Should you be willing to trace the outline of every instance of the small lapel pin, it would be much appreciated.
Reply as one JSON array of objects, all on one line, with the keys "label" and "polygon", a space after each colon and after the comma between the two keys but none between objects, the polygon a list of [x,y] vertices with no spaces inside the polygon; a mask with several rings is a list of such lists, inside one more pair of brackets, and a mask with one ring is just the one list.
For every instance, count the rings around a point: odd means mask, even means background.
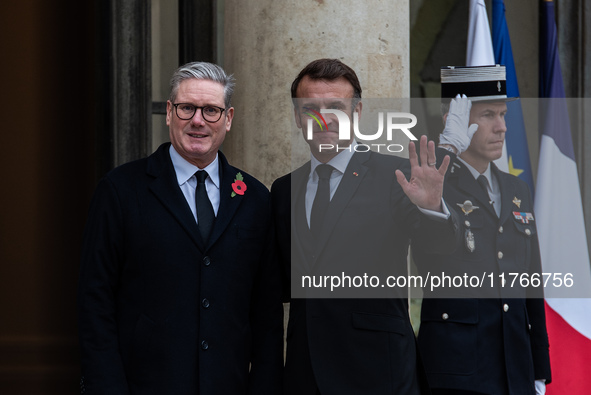
[{"label": "small lapel pin", "polygon": [[353,172],[353,175],[357,177],[359,174],[357,172]]},{"label": "small lapel pin", "polygon": [[479,208],[478,206],[474,206],[470,200],[466,200],[463,204],[457,203],[457,205],[461,208],[465,215],[467,215]]},{"label": "small lapel pin", "polygon": [[512,202],[519,208],[520,208],[521,200],[516,197],[515,196]]}]

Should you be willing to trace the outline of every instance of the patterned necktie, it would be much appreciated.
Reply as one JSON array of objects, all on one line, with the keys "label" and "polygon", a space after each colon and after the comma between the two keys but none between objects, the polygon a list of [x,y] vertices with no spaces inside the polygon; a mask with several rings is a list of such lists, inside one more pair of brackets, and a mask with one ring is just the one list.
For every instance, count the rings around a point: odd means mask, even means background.
[{"label": "patterned necktie", "polygon": [[482,174],[477,177],[477,181],[483,189],[486,194],[486,196],[490,198],[488,191],[488,182],[487,178],[483,175]]},{"label": "patterned necktie", "polygon": [[196,189],[195,197],[198,225],[199,230],[204,243],[207,243],[215,218],[214,210],[208,196],[205,184],[205,181],[209,174],[205,171],[197,171],[195,175],[198,181]]},{"label": "patterned necktie", "polygon": [[311,211],[310,224],[310,229],[314,238],[317,238],[320,234],[325,215],[329,205],[330,199],[330,177],[334,168],[332,166],[325,164],[321,164],[315,168],[319,178],[318,187]]}]

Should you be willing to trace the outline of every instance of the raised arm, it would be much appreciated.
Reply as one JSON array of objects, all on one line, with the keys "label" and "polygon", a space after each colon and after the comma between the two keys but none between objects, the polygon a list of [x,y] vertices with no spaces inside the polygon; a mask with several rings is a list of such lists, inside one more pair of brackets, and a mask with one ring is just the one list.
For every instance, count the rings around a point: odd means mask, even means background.
[{"label": "raised arm", "polygon": [[421,136],[420,143],[420,164],[415,145],[412,141],[409,144],[409,157],[411,168],[411,173],[410,180],[407,180],[402,171],[396,169],[396,177],[403,190],[408,197],[414,204],[423,209],[432,210],[438,212],[442,212],[442,203],[443,185],[444,177],[450,162],[449,156],[445,157],[440,167],[436,167],[435,145],[433,141],[428,142],[426,136]]}]

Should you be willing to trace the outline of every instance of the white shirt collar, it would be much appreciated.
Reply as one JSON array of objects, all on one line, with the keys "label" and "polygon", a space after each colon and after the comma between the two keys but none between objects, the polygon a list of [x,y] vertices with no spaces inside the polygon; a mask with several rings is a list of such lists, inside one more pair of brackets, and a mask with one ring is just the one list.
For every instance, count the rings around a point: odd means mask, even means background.
[{"label": "white shirt collar", "polygon": [[[340,152],[327,163],[332,166],[343,175],[355,151],[353,148],[357,145],[355,139],[351,144],[351,150],[345,149]],[[318,165],[323,164],[311,154],[311,174],[313,178],[317,178],[315,170]]]},{"label": "white shirt collar", "polygon": [[[472,166],[467,162],[458,156],[457,159],[465,165],[473,176],[476,178],[480,175],[482,174],[479,172]],[[490,179],[491,170],[490,169],[490,163],[484,173],[481,173],[488,179]]]},{"label": "white shirt collar", "polygon": [[169,152],[175,171],[179,186],[187,182],[197,171],[202,170],[207,171],[209,177],[215,186],[219,189],[220,182],[219,177],[218,153],[215,158],[205,169],[200,169],[183,158],[174,148],[171,143]]},{"label": "white shirt collar", "polygon": [[[467,168],[476,180],[481,174],[477,171],[477,170],[460,157],[456,158],[463,163]],[[488,182],[489,190],[493,191],[492,190],[492,173],[490,163],[489,164],[486,170],[482,173],[483,176],[484,175]]]}]

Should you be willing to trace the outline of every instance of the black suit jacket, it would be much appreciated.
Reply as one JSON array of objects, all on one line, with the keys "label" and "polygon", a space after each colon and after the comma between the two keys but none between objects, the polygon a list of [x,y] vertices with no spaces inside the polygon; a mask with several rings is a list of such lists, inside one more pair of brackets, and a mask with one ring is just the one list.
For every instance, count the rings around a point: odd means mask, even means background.
[{"label": "black suit jacket", "polygon": [[[340,274],[342,270],[362,270],[370,275],[382,273],[384,267],[390,267],[392,274],[406,274],[407,252],[410,238],[421,248],[441,252],[454,251],[457,234],[457,222],[427,220],[407,198],[395,178],[395,169],[399,168],[408,173],[408,160],[369,152],[354,154],[326,213],[323,235],[318,239],[316,247],[309,246],[303,208],[303,201],[310,168],[309,163],[294,172],[275,181],[272,187],[272,204],[280,248],[287,279],[291,276],[292,286],[298,286],[300,276],[310,274]],[[316,386],[323,395],[371,394],[375,395],[428,393],[416,349],[415,339],[408,315],[408,304],[404,289],[399,298],[351,298],[347,299],[305,298],[292,299],[287,336],[287,352],[285,381],[286,393],[300,395],[315,394]],[[436,243],[431,243],[434,234],[441,234]]]},{"label": "black suit jacket", "polygon": [[280,271],[271,256],[272,236],[268,190],[254,178],[242,171],[247,189],[244,195],[231,196],[231,186],[239,170],[229,165],[223,154],[219,153],[221,202],[209,243],[204,244],[193,216],[178,185],[169,153],[169,144],[165,144],[149,157],[123,165],[109,173],[99,184],[92,202],[83,244],[78,300],[83,382],[87,394],[188,394],[275,394],[280,391],[282,362],[282,316]]},{"label": "black suit jacket", "polygon": [[[413,250],[414,260],[422,273],[445,270],[449,275],[466,273],[480,277],[485,273],[486,287],[472,289],[460,288],[452,289],[452,299],[440,298],[436,292],[423,300],[419,335],[418,339],[430,383],[435,388],[447,388],[477,391],[486,394],[534,394],[534,379],[551,380],[543,296],[539,289],[521,288],[509,273],[524,273],[528,278],[541,271],[540,259],[535,219],[525,223],[515,217],[513,212],[533,213],[533,204],[527,184],[516,177],[501,171],[491,162],[492,172],[500,184],[501,194],[501,215],[497,216],[486,194],[463,163],[454,157],[447,174],[444,189],[444,197],[449,207],[460,214],[466,230],[470,229],[474,237],[474,251],[470,251],[464,244],[452,255],[430,255]],[[459,206],[469,199],[478,208],[466,215]],[[507,282],[503,288],[499,276],[502,271],[506,273]],[[489,288],[491,272],[495,283],[495,288]],[[438,157],[445,151],[439,150]]]}]

